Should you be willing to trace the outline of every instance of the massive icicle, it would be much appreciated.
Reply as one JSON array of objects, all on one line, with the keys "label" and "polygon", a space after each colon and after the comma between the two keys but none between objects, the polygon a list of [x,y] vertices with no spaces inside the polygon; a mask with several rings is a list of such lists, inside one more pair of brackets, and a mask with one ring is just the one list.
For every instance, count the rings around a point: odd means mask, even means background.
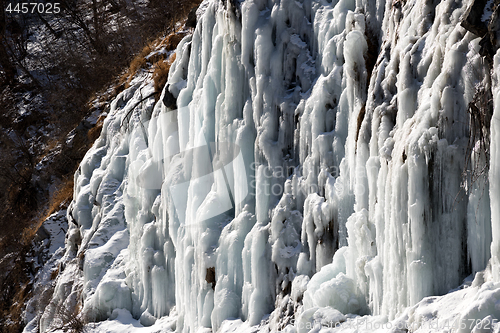
[{"label": "massive icicle", "polygon": [[[343,312],[382,314],[393,318],[428,295],[441,295],[460,285],[466,275],[485,269],[491,254],[494,273],[499,267],[498,198],[498,98],[492,123],[491,187],[485,174],[488,163],[482,143],[468,138],[475,124],[469,121],[481,91],[492,89],[488,64],[479,54],[479,39],[458,24],[470,3],[448,0],[436,4],[426,1],[373,1],[249,0],[203,3],[204,13],[193,33],[179,44],[166,88],[157,104],[143,98],[153,89],[147,80],[123,91],[113,103],[100,138],[86,156],[75,176],[75,198],[70,208],[66,262],[82,285],[83,312],[93,320],[118,317],[117,308],[125,308],[144,325],[152,325],[158,317],[177,314],[177,331],[192,332],[203,326],[217,331],[227,318],[239,318],[254,326],[271,313],[272,329],[284,326],[297,310],[303,323],[328,314],[340,320],[346,319],[331,307]],[[78,283],[68,287],[61,278],[54,299],[43,317],[42,332],[51,323],[57,305],[77,301]],[[176,98],[176,111],[161,102],[167,94]]]}]

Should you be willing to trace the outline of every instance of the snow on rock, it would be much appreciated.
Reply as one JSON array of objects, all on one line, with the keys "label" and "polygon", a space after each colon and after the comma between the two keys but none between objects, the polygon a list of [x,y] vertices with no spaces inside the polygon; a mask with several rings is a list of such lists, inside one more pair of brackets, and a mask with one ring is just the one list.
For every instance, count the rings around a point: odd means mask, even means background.
[{"label": "snow on rock", "polygon": [[26,305],[24,320],[27,331],[37,331],[41,312],[45,307],[52,296],[55,285],[54,277],[58,274],[61,268],[59,264],[64,254],[65,236],[68,229],[68,222],[66,218],[67,210],[63,209],[48,217],[42,224],[37,232],[34,241],[33,254],[30,259],[29,255],[27,260],[31,265],[33,271],[37,271],[36,275],[32,277],[32,288],[34,297],[31,298]]},{"label": "snow on rock", "polygon": [[[482,332],[481,322],[497,329],[500,270],[500,215],[498,123],[498,73],[500,54],[494,57],[492,78],[488,61],[479,55],[480,38],[459,25],[471,1],[444,0],[436,4],[428,1],[280,0],[212,1],[205,1],[195,31],[180,42],[165,90],[157,103],[150,96],[153,89],[150,76],[136,79],[112,104],[101,135],[82,162],[75,176],[75,197],[67,213],[70,223],[66,242],[65,267],[40,324],[42,333],[57,324],[56,307],[82,308],[81,319],[99,321],[97,331],[153,331],[159,329],[181,332],[269,332],[398,331],[411,328],[413,332],[440,330],[431,325],[442,320],[474,321],[474,326],[458,327],[460,332]],[[481,136],[470,135],[487,129],[490,109],[487,97],[492,88],[494,111],[491,128],[491,158]],[[474,281],[454,291],[468,275],[477,273]]]}]

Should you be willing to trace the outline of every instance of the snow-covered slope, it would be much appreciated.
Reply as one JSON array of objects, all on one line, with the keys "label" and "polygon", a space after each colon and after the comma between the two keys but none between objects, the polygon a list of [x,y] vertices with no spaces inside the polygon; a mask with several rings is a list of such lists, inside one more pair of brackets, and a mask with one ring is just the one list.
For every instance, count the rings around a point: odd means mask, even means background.
[{"label": "snow-covered slope", "polygon": [[[57,308],[68,307],[85,320],[104,321],[95,329],[125,331],[144,326],[182,332],[277,331],[298,332],[344,330],[372,331],[378,328],[392,332],[412,324],[409,330],[443,330],[444,320],[452,321],[460,332],[478,331],[500,319],[500,252],[500,212],[498,132],[500,56],[492,63],[480,54],[480,38],[459,25],[472,1],[368,1],[255,0],[219,2],[206,0],[199,9],[200,19],[194,32],[179,44],[167,85],[158,103],[153,103],[151,78],[137,79],[112,104],[100,138],[86,156],[75,176],[75,198],[68,211],[69,224],[64,262],[53,297],[39,324],[42,332],[60,324]],[[488,136],[492,105],[495,109],[491,130],[491,150]],[[445,294],[462,284],[461,288],[442,297],[424,297]]]}]

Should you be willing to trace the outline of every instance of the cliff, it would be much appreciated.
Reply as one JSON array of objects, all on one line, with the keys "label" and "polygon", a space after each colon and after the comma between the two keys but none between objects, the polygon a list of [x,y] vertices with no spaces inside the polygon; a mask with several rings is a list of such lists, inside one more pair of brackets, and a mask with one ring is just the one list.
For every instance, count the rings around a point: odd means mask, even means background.
[{"label": "cliff", "polygon": [[113,101],[99,139],[87,153],[75,176],[74,199],[68,210],[69,227],[55,291],[38,324],[41,332],[65,325],[61,308],[97,331],[172,330],[179,332],[331,332],[356,329],[360,331],[440,331],[453,328],[461,332],[498,330],[500,280],[500,196],[498,80],[500,56],[496,54],[497,5],[493,2],[453,1],[284,0],[206,1],[199,6],[197,28],[180,42],[162,96],[155,102],[151,76],[139,77]]}]

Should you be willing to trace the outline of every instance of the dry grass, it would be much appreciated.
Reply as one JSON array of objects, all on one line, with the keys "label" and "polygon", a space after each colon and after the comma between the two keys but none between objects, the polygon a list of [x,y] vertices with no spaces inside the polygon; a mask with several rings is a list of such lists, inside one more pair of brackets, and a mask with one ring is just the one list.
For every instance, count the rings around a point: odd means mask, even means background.
[{"label": "dry grass", "polygon": [[169,35],[165,38],[159,43],[159,46],[165,46],[166,50],[168,51],[172,51],[176,48],[179,43],[187,34],[186,32],[174,32]]},{"label": "dry grass", "polygon": [[[469,179],[473,183],[477,181],[480,177],[487,177],[489,169],[490,153],[490,126],[493,113],[493,97],[489,88],[482,85],[478,85],[473,99],[468,106],[468,112],[470,116],[469,137],[469,141],[466,150],[466,156],[463,173],[464,179]],[[475,160],[471,159],[473,152],[476,156]],[[480,156],[483,155],[484,164]],[[468,188],[472,188],[470,185]]]},{"label": "dry grass", "polygon": [[156,39],[147,44],[132,60],[127,71],[123,74],[119,81],[119,84],[125,83],[125,88],[127,88],[133,78],[137,73],[141,69],[147,69],[151,64],[161,60],[165,59],[165,54],[157,54],[150,56],[152,52],[156,50],[160,40]]},{"label": "dry grass", "polygon": [[25,303],[31,294],[31,284],[27,283],[26,283],[21,286],[21,287],[19,292],[15,295],[13,305],[11,308],[11,313],[15,315],[14,316],[22,314]]},{"label": "dry grass", "polygon": [[63,305],[58,308],[56,312],[56,318],[62,323],[51,330],[49,332],[62,330],[64,332],[77,333],[86,332],[87,330],[85,327],[87,321],[82,318],[81,314],[81,305],[79,302],[72,310]]},{"label": "dry grass", "polygon": [[91,142],[93,143],[99,136],[102,130],[103,124],[106,117],[103,115],[101,115],[98,120],[95,126],[88,131],[87,135],[89,142]]},{"label": "dry grass", "polygon": [[[161,82],[163,75],[166,71],[167,75],[171,64],[176,58],[168,59],[169,65],[163,64],[163,63],[167,56],[167,54],[175,50],[180,41],[185,37],[187,33],[174,31],[165,37],[158,37],[147,44],[142,50],[142,51],[133,58],[127,71],[120,77],[118,86],[128,87],[131,81],[140,69],[148,69],[153,66],[154,77],[156,75],[158,83]],[[157,52],[163,49],[167,52]],[[163,88],[164,84],[160,84]],[[156,87],[156,82],[155,83],[155,89]]]},{"label": "dry grass", "polygon": [[129,69],[129,75],[132,76],[136,74],[139,69],[143,69],[146,68],[147,62],[148,62],[146,57],[154,50],[154,42],[152,42],[144,47],[140,53],[134,57],[130,64]]},{"label": "dry grass", "polygon": [[74,180],[72,176],[70,176],[63,180],[57,191],[54,193],[50,201],[48,212],[48,217],[55,212],[68,205],[71,201],[73,197],[73,192]]},{"label": "dry grass", "polygon": [[154,91],[157,93],[154,98],[158,99],[160,94],[164,87],[167,81],[170,68],[176,57],[176,53],[173,53],[166,62],[162,60],[156,63],[154,66],[153,78],[154,82]]},{"label": "dry grass", "polygon": [[147,62],[147,58],[146,60],[147,55],[151,53],[151,45],[149,44],[143,48],[141,52],[134,57],[130,63],[128,70],[123,73],[119,79],[119,83],[118,86],[123,86],[123,88],[127,88],[131,80],[140,68],[146,68]]},{"label": "dry grass", "polygon": [[[60,144],[61,140],[60,138],[51,138],[45,145],[45,154],[47,154],[52,151]],[[40,158],[40,160],[45,156],[45,155]]]},{"label": "dry grass", "polygon": [[58,268],[52,271],[50,276],[50,280],[55,280],[56,278],[59,274],[59,266]]},{"label": "dry grass", "polygon": [[47,208],[45,214],[42,214],[38,220],[35,227],[28,227],[23,230],[22,237],[22,243],[26,245],[30,244],[35,236],[38,230],[46,219],[51,215],[61,209],[68,206],[71,201],[73,197],[73,191],[74,181],[72,176],[67,176],[58,187],[51,197]]}]

